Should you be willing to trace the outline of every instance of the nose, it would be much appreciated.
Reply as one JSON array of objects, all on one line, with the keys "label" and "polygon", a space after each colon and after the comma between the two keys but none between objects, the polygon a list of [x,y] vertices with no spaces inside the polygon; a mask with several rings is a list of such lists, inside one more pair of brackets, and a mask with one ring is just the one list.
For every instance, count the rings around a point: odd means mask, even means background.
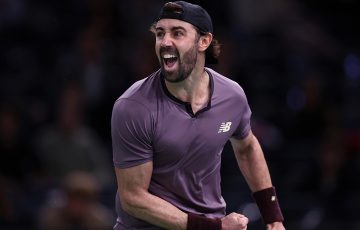
[{"label": "nose", "polygon": [[172,41],[171,37],[169,33],[165,33],[165,34],[162,39],[161,44],[162,47],[167,47],[172,45]]}]

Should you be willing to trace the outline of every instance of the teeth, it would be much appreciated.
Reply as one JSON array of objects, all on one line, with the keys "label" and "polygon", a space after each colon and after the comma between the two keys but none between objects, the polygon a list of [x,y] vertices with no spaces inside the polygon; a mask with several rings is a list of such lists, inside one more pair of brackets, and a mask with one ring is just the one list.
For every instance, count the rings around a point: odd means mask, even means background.
[{"label": "teeth", "polygon": [[171,54],[166,54],[162,57],[166,59],[171,58],[176,58],[176,56]]}]

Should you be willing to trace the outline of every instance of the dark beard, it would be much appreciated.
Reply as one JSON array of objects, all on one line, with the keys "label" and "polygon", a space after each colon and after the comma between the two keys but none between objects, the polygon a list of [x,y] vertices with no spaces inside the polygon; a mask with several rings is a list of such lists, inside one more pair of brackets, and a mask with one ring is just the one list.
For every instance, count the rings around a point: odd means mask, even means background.
[{"label": "dark beard", "polygon": [[176,49],[171,47],[169,48],[161,48],[160,50],[160,54],[164,51],[171,51],[175,52],[177,57],[178,57],[178,70],[171,73],[165,71],[163,59],[161,57],[161,70],[163,75],[165,79],[169,82],[175,83],[183,81],[188,78],[191,73],[193,70],[196,64],[197,56],[197,45],[195,44],[191,49],[184,53],[182,60],[177,50]]}]

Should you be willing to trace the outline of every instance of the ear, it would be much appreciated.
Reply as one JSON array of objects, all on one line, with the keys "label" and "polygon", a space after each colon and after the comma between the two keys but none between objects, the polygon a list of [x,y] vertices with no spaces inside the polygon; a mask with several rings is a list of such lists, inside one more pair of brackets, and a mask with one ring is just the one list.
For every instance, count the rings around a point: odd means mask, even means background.
[{"label": "ear", "polygon": [[201,35],[198,42],[199,46],[199,51],[204,52],[210,45],[212,41],[213,37],[214,36],[210,33],[205,34],[207,35]]}]

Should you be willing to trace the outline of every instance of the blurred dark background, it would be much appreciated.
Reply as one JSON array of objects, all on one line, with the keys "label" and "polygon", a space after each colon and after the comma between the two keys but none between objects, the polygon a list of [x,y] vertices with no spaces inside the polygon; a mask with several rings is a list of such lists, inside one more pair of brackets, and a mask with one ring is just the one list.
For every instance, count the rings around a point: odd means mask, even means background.
[{"label": "blurred dark background", "polygon": [[[152,34],[147,30],[165,1],[145,0],[27,0],[0,0],[0,229],[111,229],[114,222],[114,197],[116,186],[112,163],[110,124],[112,106],[115,100],[135,81],[143,78],[158,68]],[[244,0],[204,1],[191,1],[200,4],[208,10],[213,19],[215,37],[223,44],[219,64],[211,67],[237,82],[244,88],[253,112],[252,127],[263,147],[285,216],[287,229],[303,230],[310,229],[360,229],[360,123],[360,25],[360,2],[355,0],[301,1],[274,0],[270,1]],[[251,220],[248,229],[264,229],[248,188],[236,165],[231,149],[228,145],[224,148],[222,174],[223,195],[228,205],[228,211],[244,212]]]}]

